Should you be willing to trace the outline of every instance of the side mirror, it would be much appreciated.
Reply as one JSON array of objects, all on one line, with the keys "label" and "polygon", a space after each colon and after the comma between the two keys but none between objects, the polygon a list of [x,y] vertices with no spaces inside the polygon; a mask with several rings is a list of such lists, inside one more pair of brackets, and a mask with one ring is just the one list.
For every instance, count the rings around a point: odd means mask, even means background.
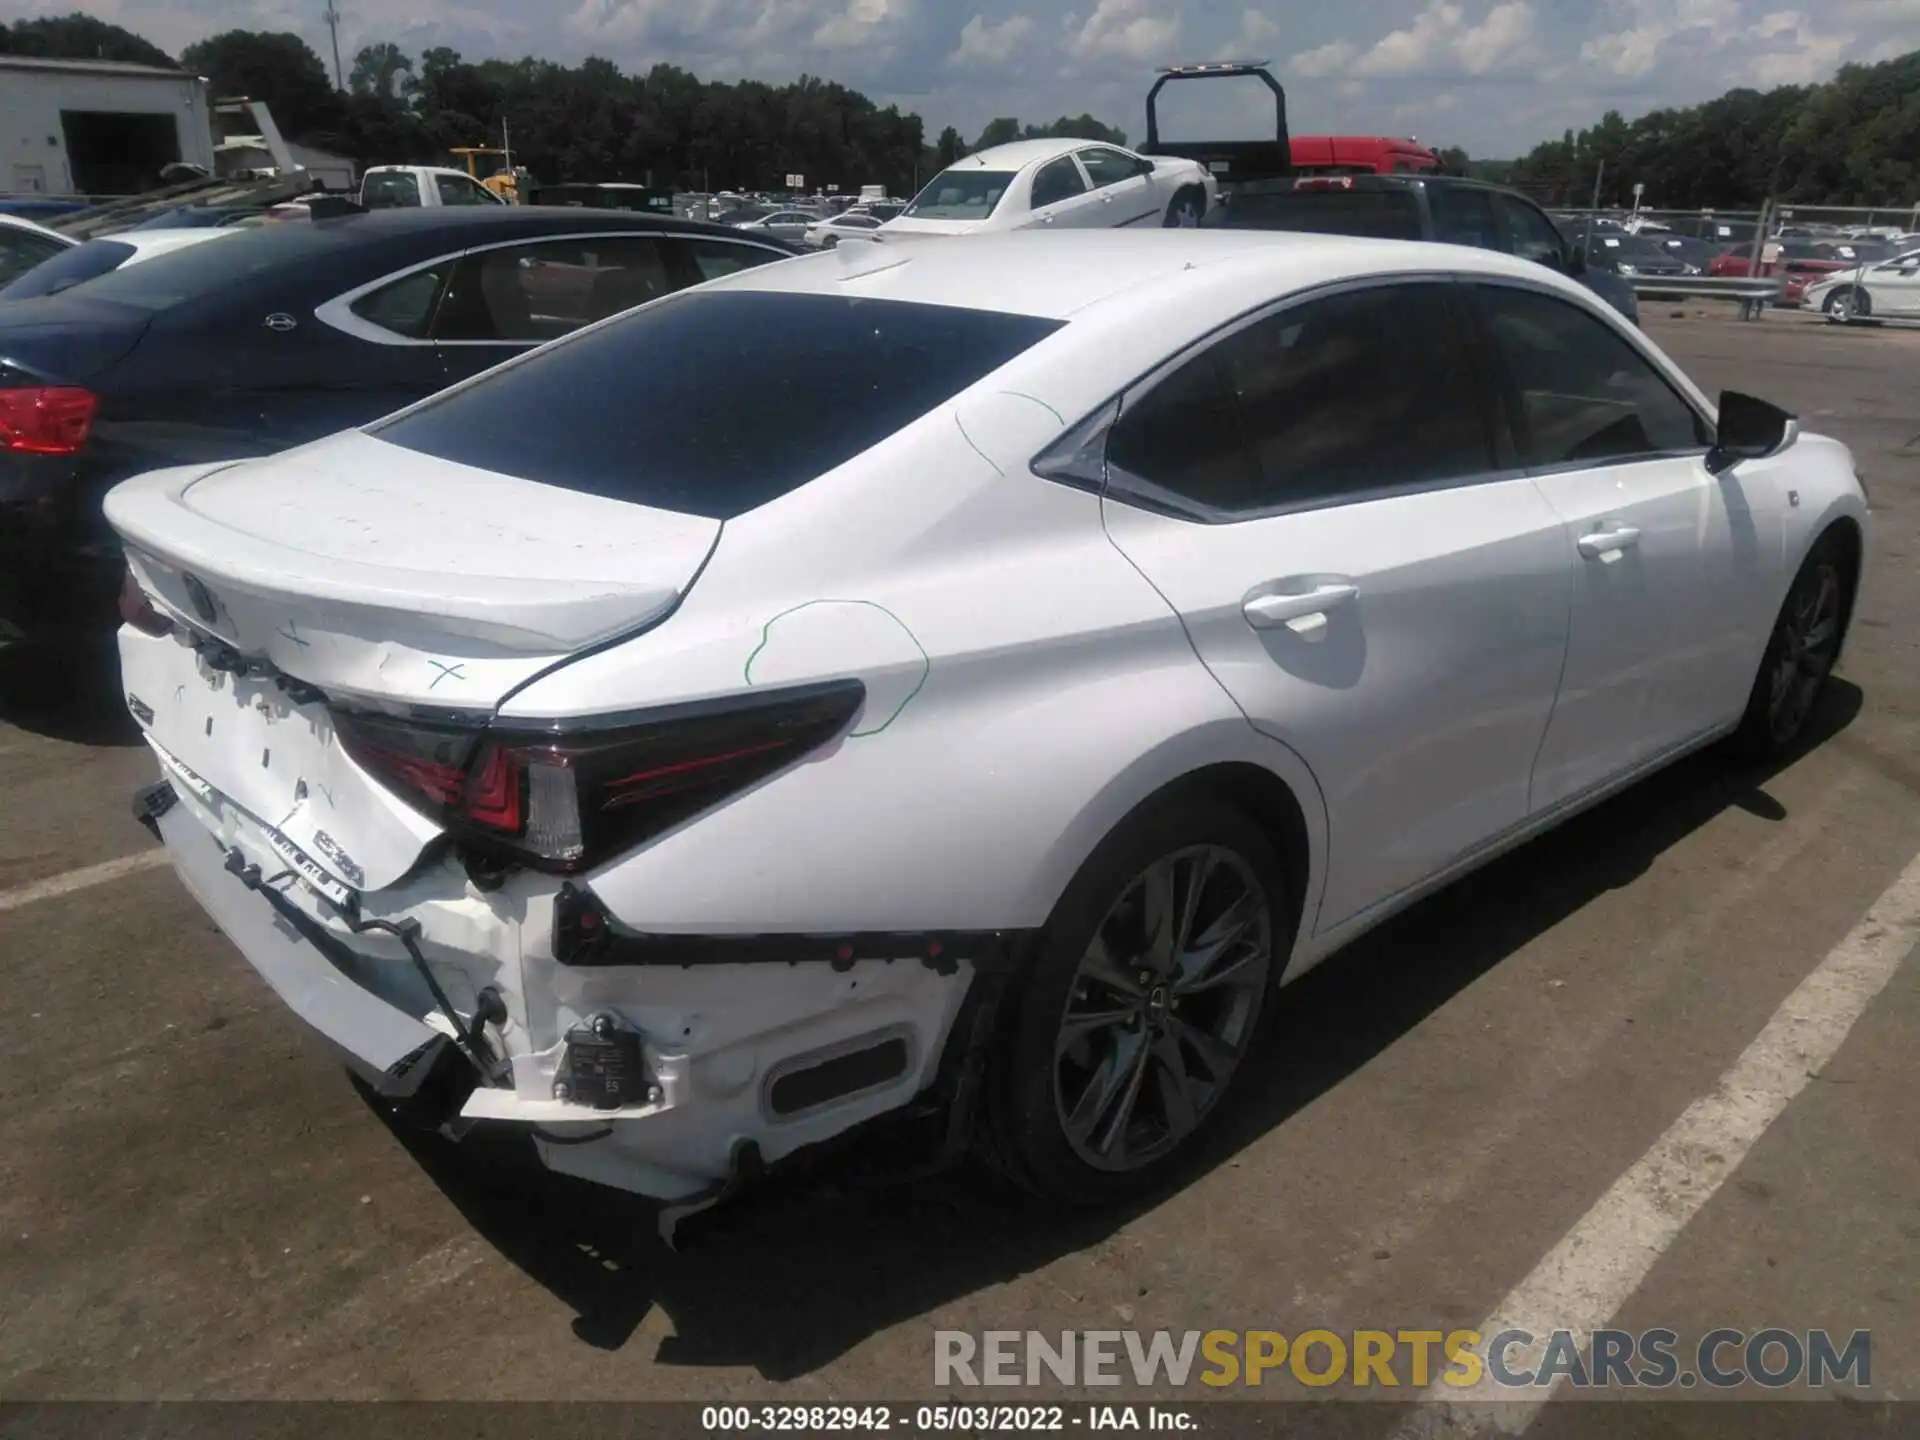
[{"label": "side mirror", "polygon": [[1763,458],[1778,453],[1793,444],[1798,435],[1798,421],[1793,415],[1770,403],[1739,392],[1725,391],[1721,395],[1715,441],[1704,459],[1708,470],[1718,476],[1743,460]]}]

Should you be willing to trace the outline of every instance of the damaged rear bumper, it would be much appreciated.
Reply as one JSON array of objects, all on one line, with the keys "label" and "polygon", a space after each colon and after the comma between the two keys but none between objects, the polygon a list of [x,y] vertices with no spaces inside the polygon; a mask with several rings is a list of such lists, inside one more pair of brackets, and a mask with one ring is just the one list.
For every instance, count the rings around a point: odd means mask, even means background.
[{"label": "damaged rear bumper", "polygon": [[[450,859],[381,894],[356,897],[365,914],[346,916],[294,881],[268,886],[260,871],[286,873],[256,832],[262,828],[164,784],[143,816],[163,841],[184,884],[277,995],[383,1096],[453,1130],[481,1119],[525,1128],[548,1169],[674,1202],[711,1198],[747,1170],[817,1146],[937,1091],[948,1098],[985,1038],[976,1013],[982,992],[974,963],[945,953],[940,957],[848,958],[802,945],[784,962],[762,942],[751,960],[694,948],[683,962],[656,936],[635,956],[598,954],[571,965],[553,952],[567,943],[562,887],[540,876],[515,876],[499,891],[479,891]],[[402,946],[394,937],[410,924],[418,946]]]}]

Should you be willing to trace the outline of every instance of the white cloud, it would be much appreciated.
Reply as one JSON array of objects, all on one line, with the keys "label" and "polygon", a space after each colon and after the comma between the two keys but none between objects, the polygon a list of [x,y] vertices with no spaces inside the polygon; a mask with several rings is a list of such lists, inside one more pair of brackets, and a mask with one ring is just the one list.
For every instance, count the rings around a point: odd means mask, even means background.
[{"label": "white cloud", "polygon": [[1007,64],[1029,39],[1034,29],[1033,21],[1027,16],[1015,16],[997,24],[990,24],[981,14],[974,14],[961,30],[958,45],[949,58],[952,63],[977,63],[990,66]]},{"label": "white cloud", "polygon": [[1291,72],[1304,78],[1321,78],[1345,73],[1360,51],[1356,44],[1342,40],[1332,42],[1294,56],[1287,66]]},{"label": "white cloud", "polygon": [[1248,9],[1243,12],[1238,33],[1214,52],[1214,58],[1225,60],[1254,60],[1264,58],[1268,52],[1267,47],[1280,33],[1280,26],[1260,10]]},{"label": "white cloud", "polygon": [[901,0],[848,0],[844,9],[830,16],[814,30],[810,40],[814,46],[827,50],[860,48],[884,42],[883,27],[902,18]]},{"label": "white cloud", "polygon": [[1463,7],[1449,0],[1429,0],[1408,26],[1390,32],[1366,48],[1350,41],[1337,40],[1294,56],[1288,69],[1305,79],[1343,75],[1370,79],[1430,75],[1484,75],[1509,70],[1538,57],[1535,10],[1529,0],[1506,0],[1491,7],[1477,23],[1468,23]]},{"label": "white cloud", "polygon": [[1070,46],[1075,55],[1085,59],[1119,59],[1141,64],[1170,63],[1180,34],[1181,18],[1177,10],[1170,14],[1164,0],[1099,0],[1094,11],[1071,37]]},{"label": "white cloud", "polygon": [[1808,17],[1799,11],[1774,11],[1762,17],[1755,29],[1756,36],[1771,43],[1768,51],[1754,58],[1747,71],[1753,82],[1762,86],[1809,84],[1829,78],[1855,43],[1852,33],[1817,33]]},{"label": "white cloud", "polygon": [[1616,8],[1634,23],[1589,38],[1581,47],[1580,58],[1626,80],[1647,76],[1664,60],[1695,57],[1702,46],[1714,50],[1725,44],[1742,26],[1740,0],[1631,0],[1630,4]]}]

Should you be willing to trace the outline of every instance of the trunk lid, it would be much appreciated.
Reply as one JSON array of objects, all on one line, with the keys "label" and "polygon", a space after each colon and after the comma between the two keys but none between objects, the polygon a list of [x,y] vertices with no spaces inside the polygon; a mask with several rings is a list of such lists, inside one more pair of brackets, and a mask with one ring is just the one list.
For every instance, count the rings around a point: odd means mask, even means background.
[{"label": "trunk lid", "polygon": [[384,888],[404,876],[440,829],[369,776],[339,745],[327,701],[388,710],[422,707],[484,719],[516,686],[585,647],[664,618],[691,584],[717,540],[721,522],[591,496],[444,461],[352,431],[266,460],[161,471],[126,482],[109,495],[106,508],[140,584],[180,622],[173,636],[122,629],[120,644],[128,703],[177,787],[192,795],[230,846],[262,829],[280,863],[322,894]]},{"label": "trunk lid", "polygon": [[120,484],[106,499],[106,516],[127,543],[130,563],[148,590],[184,622],[291,676],[330,691],[450,709],[491,709],[515,686],[567,654],[660,619],[674,607],[718,540],[720,522],[557,488],[421,454],[352,430],[268,459],[158,471]]},{"label": "trunk lid", "polygon": [[903,216],[885,222],[878,233],[945,235],[963,235],[977,230],[984,222],[980,220],[958,219],[938,219]]},{"label": "trunk lid", "polygon": [[148,312],[116,304],[58,295],[44,298],[9,301],[0,306],[0,363],[23,369],[51,382],[72,384],[88,381],[128,354],[138,342],[153,318]]}]

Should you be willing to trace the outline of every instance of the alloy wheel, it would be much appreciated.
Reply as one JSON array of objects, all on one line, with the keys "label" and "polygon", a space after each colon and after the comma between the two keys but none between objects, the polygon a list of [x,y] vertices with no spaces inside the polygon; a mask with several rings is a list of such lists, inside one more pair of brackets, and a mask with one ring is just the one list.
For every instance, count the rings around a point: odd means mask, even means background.
[{"label": "alloy wheel", "polygon": [[1845,324],[1851,320],[1853,313],[1853,301],[1851,291],[1842,290],[1831,297],[1827,306],[1828,312],[1837,323]]},{"label": "alloy wheel", "polygon": [[1165,855],[1129,882],[1095,931],[1077,969],[1055,1042],[1053,1088],[1058,1118],[1070,1147],[1085,1163],[1108,1172],[1140,1169],[1167,1154],[1194,1132],[1222,1094],[1251,1040],[1272,971],[1273,920],[1268,895],[1245,858],[1222,846],[1196,846]]},{"label": "alloy wheel", "polygon": [[1775,743],[1786,743],[1796,736],[1805,722],[1821,686],[1834,663],[1840,634],[1842,589],[1836,566],[1822,562],[1800,579],[1789,596],[1776,630],[1775,658],[1769,681],[1768,724]]}]

